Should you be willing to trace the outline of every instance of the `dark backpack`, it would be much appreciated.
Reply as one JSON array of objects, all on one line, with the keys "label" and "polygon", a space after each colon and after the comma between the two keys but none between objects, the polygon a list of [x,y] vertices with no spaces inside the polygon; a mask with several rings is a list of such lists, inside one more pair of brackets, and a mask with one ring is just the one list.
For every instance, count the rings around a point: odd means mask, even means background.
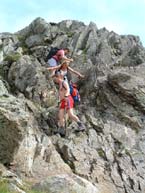
[{"label": "dark backpack", "polygon": [[55,55],[56,55],[56,54],[60,49],[56,47],[51,47],[49,52],[47,56],[46,57],[46,61],[47,61]]}]

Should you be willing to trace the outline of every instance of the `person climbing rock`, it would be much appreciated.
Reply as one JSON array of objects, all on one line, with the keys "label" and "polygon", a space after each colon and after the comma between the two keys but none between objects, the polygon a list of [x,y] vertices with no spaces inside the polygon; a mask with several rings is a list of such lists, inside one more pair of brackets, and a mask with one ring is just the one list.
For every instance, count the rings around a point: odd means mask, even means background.
[{"label": "person climbing rock", "polygon": [[[47,70],[50,70],[55,72],[56,70],[61,72],[61,73],[64,77],[65,79],[66,77],[69,82],[71,80],[70,73],[72,73],[78,76],[78,78],[82,78],[86,77],[79,72],[73,69],[69,66],[70,63],[71,62],[64,59],[61,63],[62,64],[52,67],[48,67]],[[54,75],[53,73],[52,76]]]},{"label": "person climbing rock", "polygon": [[54,76],[56,77],[56,80],[59,85],[59,93],[60,103],[58,116],[59,120],[58,122],[59,128],[59,133],[63,138],[65,135],[65,112],[67,113],[69,118],[77,123],[78,127],[79,128],[74,131],[80,132],[78,131],[84,131],[85,129],[85,128],[83,124],[78,117],[78,116],[75,115],[73,111],[74,103],[73,99],[70,93],[69,85],[67,80],[64,80],[64,77],[61,71],[56,71]]},{"label": "person climbing rock", "polygon": [[70,52],[69,48],[60,49],[56,48],[52,48],[52,52],[50,49],[50,51],[47,63],[50,68],[50,69],[60,64],[61,61],[65,59],[67,61],[72,62],[73,60],[72,58],[68,58],[67,56]]}]

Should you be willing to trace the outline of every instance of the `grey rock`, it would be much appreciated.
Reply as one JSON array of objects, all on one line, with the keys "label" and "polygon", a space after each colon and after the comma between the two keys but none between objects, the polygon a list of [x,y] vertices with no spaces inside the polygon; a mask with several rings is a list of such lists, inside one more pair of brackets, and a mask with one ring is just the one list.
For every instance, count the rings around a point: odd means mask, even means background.
[{"label": "grey rock", "polygon": [[[60,192],[61,187],[63,192],[68,192],[72,191],[81,192],[87,192],[96,191],[102,193],[141,193],[145,192],[144,180],[145,176],[145,163],[144,165],[145,154],[144,150],[145,122],[144,114],[145,110],[145,50],[138,36],[128,35],[119,35],[111,30],[110,32],[105,28],[99,29],[93,22],[86,26],[83,22],[72,20],[67,20],[57,23],[47,23],[43,18],[36,18],[33,22],[23,29],[14,34],[6,33],[0,34],[1,57],[0,72],[1,78],[0,85],[1,89],[0,94],[0,162],[4,164],[8,167],[11,162],[15,160],[16,166],[13,171],[23,177],[24,173],[31,176],[34,181],[43,180],[34,187],[41,190],[45,187],[47,191]],[[71,67],[83,73],[86,77],[82,80],[78,80],[77,77],[72,75],[72,80],[77,82],[81,97],[81,105],[75,108],[75,113],[79,116],[86,128],[85,132],[74,133],[78,126],[75,123],[67,122],[67,134],[66,138],[61,138],[60,135],[54,135],[54,130],[57,130],[57,117],[58,105],[57,90],[56,86],[50,77],[50,73],[46,71],[47,64],[45,62],[46,57],[51,46],[64,47],[69,47],[71,50],[71,56],[74,60]],[[20,53],[18,58],[12,58],[16,53]],[[73,186],[68,186],[71,181]],[[63,187],[65,182],[66,188]],[[9,55],[12,55],[9,60]]]},{"label": "grey rock", "polygon": [[2,80],[0,80],[0,96],[7,95],[8,95],[8,91],[4,84]]},{"label": "grey rock", "polygon": [[63,174],[64,175],[60,175],[52,176],[43,181],[38,184],[35,185],[33,189],[36,190],[48,192],[52,192],[59,193],[59,192],[64,193],[72,192],[81,193],[99,193],[98,189],[89,182],[86,180],[82,178],[75,175],[71,175]]}]

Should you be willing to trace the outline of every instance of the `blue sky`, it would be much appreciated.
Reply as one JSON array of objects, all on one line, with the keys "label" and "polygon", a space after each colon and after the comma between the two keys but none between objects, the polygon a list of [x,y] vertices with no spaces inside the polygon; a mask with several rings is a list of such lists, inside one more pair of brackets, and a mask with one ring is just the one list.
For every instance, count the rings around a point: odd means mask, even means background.
[{"label": "blue sky", "polygon": [[109,31],[113,31],[121,35],[127,34],[138,35],[140,38],[145,48],[145,0],[0,0],[0,32],[15,32],[29,25],[35,18],[40,17],[44,18],[48,22],[59,22],[63,20],[70,19],[79,20],[77,21],[82,21],[86,24],[89,24],[90,21],[95,22],[98,28],[106,27]]}]

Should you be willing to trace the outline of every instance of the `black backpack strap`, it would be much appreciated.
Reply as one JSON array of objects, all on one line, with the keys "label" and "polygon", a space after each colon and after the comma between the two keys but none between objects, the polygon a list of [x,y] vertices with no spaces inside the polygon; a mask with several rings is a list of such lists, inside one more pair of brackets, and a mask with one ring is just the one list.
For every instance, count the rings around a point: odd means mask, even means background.
[{"label": "black backpack strap", "polygon": [[62,87],[66,90],[67,90],[65,86],[64,85],[64,80],[62,83]]}]

